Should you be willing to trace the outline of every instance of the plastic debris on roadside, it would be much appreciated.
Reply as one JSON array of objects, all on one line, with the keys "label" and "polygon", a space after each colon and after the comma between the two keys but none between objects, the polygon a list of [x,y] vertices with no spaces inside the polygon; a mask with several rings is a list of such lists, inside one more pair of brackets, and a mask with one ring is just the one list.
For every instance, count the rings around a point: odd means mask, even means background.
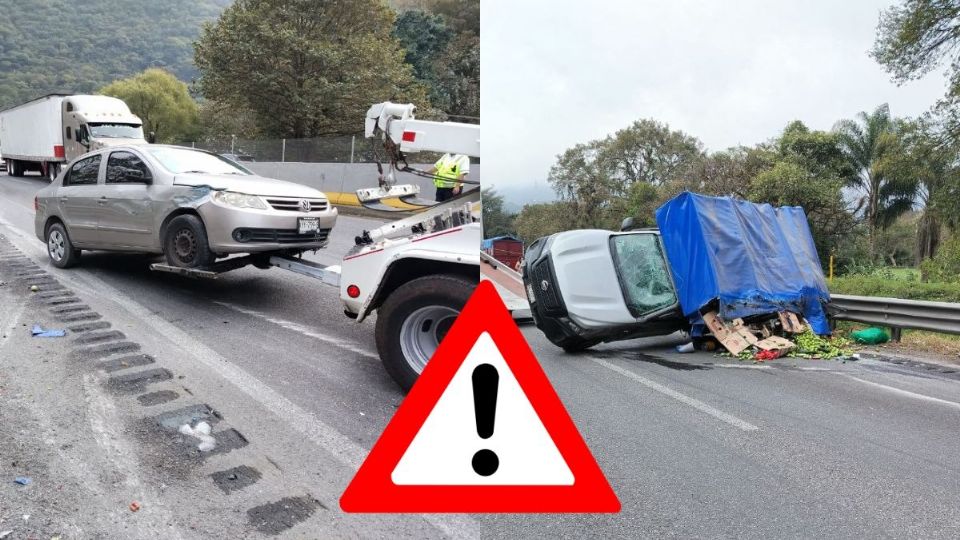
[{"label": "plastic debris on roadside", "polygon": [[32,483],[32,479],[30,477],[20,476],[15,478],[14,482],[21,485],[28,485]]},{"label": "plastic debris on roadside", "polygon": [[882,328],[876,327],[871,327],[852,332],[850,335],[853,340],[859,343],[872,345],[881,344],[888,342],[890,338],[886,331]]},{"label": "plastic debris on roadside", "polygon": [[688,342],[688,343],[681,345],[676,346],[675,350],[679,353],[691,353],[695,351],[693,342]]},{"label": "plastic debris on roadside", "polygon": [[64,337],[66,333],[65,330],[59,329],[46,329],[42,328],[39,324],[35,324],[32,328],[32,337]]},{"label": "plastic debris on roadside", "polygon": [[33,285],[30,287],[30,291],[33,292],[37,292],[40,290],[38,286],[37,285]]},{"label": "plastic debris on roadside", "polygon": [[131,512],[136,512],[140,510],[142,506],[136,501],[134,501],[130,503],[129,508]]},{"label": "plastic debris on roadside", "polygon": [[216,440],[211,434],[211,427],[207,422],[201,421],[194,428],[187,424],[182,425],[179,429],[180,434],[194,437],[200,440],[197,448],[202,452],[207,452],[213,450],[216,446]]}]

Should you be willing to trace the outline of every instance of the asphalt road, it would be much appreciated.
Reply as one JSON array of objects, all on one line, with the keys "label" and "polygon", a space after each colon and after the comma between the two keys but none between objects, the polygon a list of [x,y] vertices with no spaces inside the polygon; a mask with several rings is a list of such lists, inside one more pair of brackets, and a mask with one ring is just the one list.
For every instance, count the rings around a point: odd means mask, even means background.
[{"label": "asphalt road", "polygon": [[[672,352],[681,337],[623,342],[571,356],[554,347],[532,326],[522,330],[621,500],[623,512],[613,515],[398,516],[342,514],[337,504],[338,497],[403,397],[381,368],[372,340],[373,320],[358,325],[342,316],[336,290],[279,270],[242,269],[209,283],[149,272],[144,257],[85,253],[80,267],[65,271],[50,267],[32,229],[32,193],[44,184],[38,179],[0,177],[0,235],[74,293],[173,376],[136,391],[177,391],[179,399],[145,408],[135,392],[100,392],[97,388],[125,388],[102,378],[104,371],[78,367],[70,349],[54,340],[42,344],[46,366],[22,359],[37,346],[16,331],[0,342],[0,371],[0,420],[15,417],[55,418],[50,400],[70,410],[71,419],[37,440],[45,449],[69,437],[80,448],[104,447],[104,439],[127,449],[98,467],[138,472],[136,483],[120,482],[119,490],[134,490],[153,502],[138,513],[117,513],[103,530],[66,512],[37,531],[50,533],[59,521],[84,532],[147,537],[162,529],[175,536],[278,534],[293,537],[593,537],[894,537],[957,538],[960,531],[960,375],[881,361],[834,362],[780,360],[760,366],[701,353],[682,355]],[[216,410],[220,419],[214,430],[234,429],[248,444],[196,463],[163,446],[164,436],[102,428],[105,409],[124,427],[197,402]],[[371,220],[342,216],[328,250],[317,258],[333,264]],[[214,472],[249,465],[262,475],[258,482],[225,495],[209,479]],[[0,495],[0,529],[18,519],[24,492],[4,485]],[[0,324],[31,322],[50,311],[21,301],[21,308],[1,310]],[[2,290],[5,304],[17,305],[23,293],[13,281]],[[60,505],[105,513],[110,505],[66,501]],[[31,434],[9,429],[1,439],[30,441]],[[44,398],[43,376],[54,378],[53,399]],[[60,449],[60,457],[34,452],[36,460],[54,462],[72,451]],[[56,473],[84,479],[84,473],[67,467]],[[0,474],[13,474],[5,459]]]}]

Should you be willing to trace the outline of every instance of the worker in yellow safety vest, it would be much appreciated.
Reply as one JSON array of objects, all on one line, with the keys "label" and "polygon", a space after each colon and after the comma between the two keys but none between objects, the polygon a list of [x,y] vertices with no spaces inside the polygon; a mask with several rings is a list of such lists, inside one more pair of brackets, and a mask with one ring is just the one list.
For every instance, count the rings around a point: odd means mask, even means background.
[{"label": "worker in yellow safety vest", "polygon": [[428,172],[434,175],[434,182],[436,189],[435,201],[442,202],[460,194],[462,187],[462,183],[469,172],[470,166],[469,158],[465,155],[461,154],[451,154],[447,153],[440,158]]}]

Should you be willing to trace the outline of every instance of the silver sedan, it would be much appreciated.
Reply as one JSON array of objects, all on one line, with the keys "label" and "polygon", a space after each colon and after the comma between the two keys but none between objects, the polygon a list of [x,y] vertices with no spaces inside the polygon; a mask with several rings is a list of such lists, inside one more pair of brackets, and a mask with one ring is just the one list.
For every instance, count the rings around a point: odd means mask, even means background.
[{"label": "silver sedan", "polygon": [[220,257],[238,253],[295,253],[324,247],[337,218],[337,211],[322,192],[303,185],[258,176],[237,163],[208,152],[167,145],[116,146],[85,154],[67,166],[51,185],[40,190],[35,197],[35,233],[46,244],[51,261],[58,267],[68,267],[78,262],[81,250],[105,250],[164,254],[169,264],[182,267],[206,267]]}]

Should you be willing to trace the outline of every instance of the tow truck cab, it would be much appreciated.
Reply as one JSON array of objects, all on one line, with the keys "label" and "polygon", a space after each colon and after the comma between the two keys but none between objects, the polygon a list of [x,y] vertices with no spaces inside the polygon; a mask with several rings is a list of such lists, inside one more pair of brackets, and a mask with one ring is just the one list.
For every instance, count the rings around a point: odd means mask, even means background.
[{"label": "tow truck cab", "polygon": [[523,279],[534,322],[550,341],[568,351],[584,350],[598,343],[667,334],[690,328],[681,312],[675,288],[658,231],[654,229],[618,231],[588,229],[562,232],[536,240],[528,249],[523,261]]}]

